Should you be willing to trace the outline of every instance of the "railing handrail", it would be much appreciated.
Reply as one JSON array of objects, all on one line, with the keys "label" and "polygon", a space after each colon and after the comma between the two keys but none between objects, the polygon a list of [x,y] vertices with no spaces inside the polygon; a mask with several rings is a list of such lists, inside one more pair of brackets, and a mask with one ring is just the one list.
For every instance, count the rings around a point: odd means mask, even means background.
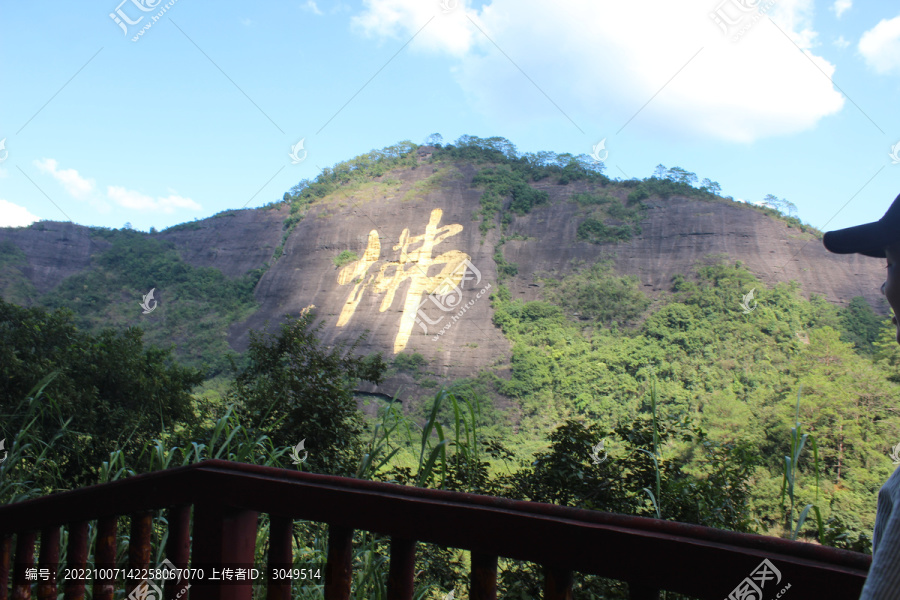
[{"label": "railing handrail", "polygon": [[803,581],[803,587],[828,592],[822,597],[832,597],[840,582],[865,580],[872,557],[854,552],[766,536],[725,531],[702,526],[539,503],[309,473],[217,460],[209,460],[189,466],[139,475],[122,480],[60,493],[0,507],[0,534],[42,530],[53,526],[182,505],[221,505],[386,534],[396,538],[431,543],[626,580],[637,580],[682,593],[708,592],[709,585],[686,582],[685,570],[709,569],[717,579],[738,585],[765,557],[780,568],[786,581]]}]

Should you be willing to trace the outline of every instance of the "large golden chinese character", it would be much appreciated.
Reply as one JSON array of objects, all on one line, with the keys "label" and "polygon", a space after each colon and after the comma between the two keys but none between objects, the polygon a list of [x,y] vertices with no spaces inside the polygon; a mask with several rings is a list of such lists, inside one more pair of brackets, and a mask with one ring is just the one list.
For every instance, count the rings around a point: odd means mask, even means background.
[{"label": "large golden chinese character", "polygon": [[[438,227],[442,214],[442,209],[433,209],[424,235],[410,236],[408,227],[403,230],[398,243],[392,249],[400,252],[398,261],[384,261],[377,273],[369,274],[369,270],[379,261],[381,249],[377,230],[370,231],[367,248],[362,258],[341,268],[337,281],[341,285],[355,284],[337,321],[338,326],[346,325],[354,313],[366,289],[371,289],[374,294],[385,294],[379,310],[384,313],[393,304],[395,295],[400,285],[408,279],[410,284],[405,300],[398,333],[395,339],[394,352],[399,353],[405,348],[414,325],[423,294],[446,294],[458,286],[463,279],[466,270],[458,268],[471,257],[459,250],[451,250],[432,258],[434,247],[448,237],[456,235],[464,229],[459,223]],[[444,265],[439,274],[428,276],[430,265]],[[421,244],[416,250],[410,250],[410,245]]]}]

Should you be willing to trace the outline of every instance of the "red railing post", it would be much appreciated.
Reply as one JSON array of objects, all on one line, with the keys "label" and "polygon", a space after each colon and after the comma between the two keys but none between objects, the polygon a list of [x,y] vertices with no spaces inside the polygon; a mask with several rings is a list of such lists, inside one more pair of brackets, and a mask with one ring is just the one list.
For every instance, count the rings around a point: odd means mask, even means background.
[{"label": "red railing post", "polygon": [[572,600],[573,574],[571,570],[561,568],[545,566],[544,569],[545,576],[544,581],[544,592],[543,596],[544,600]]},{"label": "red railing post", "polygon": [[[69,525],[67,549],[67,569],[86,569],[88,549],[88,522],[83,521]],[[71,578],[65,582],[64,600],[84,600],[85,594],[85,578]]]},{"label": "red railing post", "polygon": [[390,544],[390,564],[387,585],[387,600],[413,600],[413,585],[416,550],[416,542],[412,540],[400,539],[392,536]]},{"label": "red railing post", "polygon": [[329,524],[328,552],[324,591],[324,600],[349,600],[352,576],[352,547],[353,529]]},{"label": "red railing post", "polygon": [[[194,512],[192,559],[192,568],[204,568],[205,579],[191,584],[190,600],[251,600],[254,580],[241,581],[224,579],[224,569],[252,569],[256,566],[254,560],[258,520],[258,512],[219,505],[195,505]],[[221,580],[215,584],[216,577]]]},{"label": "red railing post", "polygon": [[11,550],[12,534],[5,534],[0,537],[0,600],[8,600],[9,577],[9,573],[11,557]]},{"label": "red railing post", "polygon": [[[166,550],[167,559],[173,564],[176,569],[185,570],[188,566],[190,555],[190,505],[183,505],[170,508],[167,515],[168,527],[168,536]],[[187,588],[189,583],[187,576],[167,578],[164,590],[166,600],[185,599],[183,593]]]},{"label": "red railing post", "polygon": [[[115,575],[117,548],[117,534],[118,516],[107,516],[97,520],[97,532],[95,548],[95,568],[100,576],[94,578],[93,587],[93,600],[113,600],[115,585]],[[103,576],[108,570],[113,572],[113,578]]]},{"label": "red railing post", "polygon": [[31,597],[31,585],[26,576],[26,570],[34,568],[34,547],[36,536],[34,531],[20,532],[16,534],[16,551],[13,581],[12,600],[29,600]]},{"label": "red railing post", "polygon": [[471,552],[471,571],[470,600],[497,600],[497,580],[498,556],[485,555],[475,552]]},{"label": "red railing post", "polygon": [[291,600],[292,582],[291,577],[275,579],[275,572],[280,570],[291,569],[293,565],[292,541],[293,519],[270,514],[268,558],[266,578],[267,582],[267,600]]},{"label": "red railing post", "polygon": [[[42,530],[41,537],[38,568],[39,572],[37,591],[38,600],[56,600],[57,592],[57,573],[59,566],[59,554],[60,526]],[[45,572],[49,572],[49,579],[45,581],[43,576]]]},{"label": "red railing post", "polygon": [[[153,513],[148,511],[131,515],[131,524],[129,546],[129,560],[128,565],[129,571],[135,572],[130,574],[139,574],[150,566],[152,523],[153,525]],[[149,585],[149,581],[155,579],[151,577],[143,578],[133,577],[126,580],[126,597],[130,596],[133,591],[140,585]]]}]

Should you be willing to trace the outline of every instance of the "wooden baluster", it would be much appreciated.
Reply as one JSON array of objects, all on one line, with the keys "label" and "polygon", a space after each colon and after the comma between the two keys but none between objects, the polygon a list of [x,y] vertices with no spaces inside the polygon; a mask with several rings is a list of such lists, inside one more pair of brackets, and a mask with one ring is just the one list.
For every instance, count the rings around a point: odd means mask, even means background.
[{"label": "wooden baluster", "polygon": [[348,600],[350,596],[352,573],[352,547],[353,529],[334,525],[329,525],[328,555],[326,569],[324,592],[324,600]]},{"label": "wooden baluster", "polygon": [[267,571],[266,576],[267,582],[267,600],[291,600],[292,582],[290,577],[279,579],[274,578],[275,571],[279,571],[292,568],[293,564],[292,539],[293,519],[270,514],[270,524]]},{"label": "wooden baluster", "polygon": [[255,569],[254,559],[258,520],[258,512],[217,505],[196,505],[194,510],[192,568],[202,568],[205,572],[205,579],[191,584],[190,600],[251,600],[254,580],[239,581],[233,577],[229,580],[223,577],[223,568],[248,570]]},{"label": "wooden baluster", "polygon": [[[190,505],[185,505],[170,508],[167,515],[168,527],[168,535],[166,551],[167,559],[176,569],[187,570],[190,556]],[[165,590],[165,600],[185,599],[184,593],[189,587],[189,577],[184,576],[166,579]],[[173,567],[167,565],[169,569]]]},{"label": "wooden baluster", "polygon": [[11,561],[11,552],[12,534],[3,534],[0,538],[0,600],[8,600],[9,578],[9,573]]},{"label": "wooden baluster", "polygon": [[660,590],[642,583],[629,582],[629,596],[630,600],[659,600]]},{"label": "wooden baluster", "polygon": [[387,586],[387,600],[413,600],[413,585],[416,549],[416,541],[392,538],[390,545],[390,565]]},{"label": "wooden baluster", "polygon": [[[137,576],[150,567],[151,543],[151,537],[153,521],[153,513],[149,511],[131,515],[131,525],[129,547],[129,557],[128,568]],[[143,578],[134,577],[126,580],[126,597],[130,596],[133,591],[140,585],[148,585],[148,591],[153,589],[151,585],[153,577]],[[154,598],[159,594],[154,593]],[[142,598],[147,594],[141,594]]]},{"label": "wooden baluster", "polygon": [[485,555],[473,552],[471,554],[471,567],[470,600],[497,600],[497,580],[498,558],[495,556]]},{"label": "wooden baluster", "polygon": [[16,550],[15,563],[13,577],[13,583],[12,600],[29,600],[31,597],[31,583],[26,577],[26,570],[34,568],[34,547],[36,536],[36,532],[21,532],[16,535]]},{"label": "wooden baluster", "polygon": [[[37,590],[37,596],[39,600],[55,600],[57,595],[57,574],[59,566],[59,553],[60,527],[56,526],[42,531],[39,555],[39,562],[38,566],[39,574]],[[48,580],[43,580],[43,572],[49,575]]]},{"label": "wooden baluster", "polygon": [[543,596],[544,600],[572,600],[573,574],[571,570],[545,566],[544,571],[545,575],[544,580],[544,592]]},{"label": "wooden baluster", "polygon": [[[88,552],[88,522],[84,521],[70,525],[67,546],[67,559],[66,568],[72,570],[80,570],[86,568]],[[85,578],[72,578],[65,582],[64,600],[85,600]]]},{"label": "wooden baluster", "polygon": [[[116,566],[118,516],[109,516],[97,519],[97,532],[95,548],[95,567],[102,576],[104,570],[114,570]],[[115,578],[95,577],[93,584],[93,600],[113,600],[115,585]]]}]

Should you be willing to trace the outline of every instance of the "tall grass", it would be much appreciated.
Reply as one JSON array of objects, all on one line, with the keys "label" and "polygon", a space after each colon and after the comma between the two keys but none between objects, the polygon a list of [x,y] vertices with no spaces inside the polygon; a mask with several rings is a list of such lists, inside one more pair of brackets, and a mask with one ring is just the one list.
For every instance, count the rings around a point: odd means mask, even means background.
[{"label": "tall grass", "polygon": [[[12,439],[9,449],[5,451],[6,457],[0,465],[0,505],[19,502],[48,493],[64,487],[58,465],[51,458],[51,452],[67,431],[71,418],[63,422],[58,404],[52,399],[44,395],[45,388],[60,374],[55,370],[39,381],[17,405],[10,414],[3,414],[1,420],[17,422],[21,418],[21,426]],[[46,442],[40,439],[36,433],[36,425],[45,423],[55,417],[59,422],[59,428],[52,438]]]},{"label": "tall grass", "polygon": [[[802,384],[798,390],[795,424],[791,429],[791,441],[790,454],[784,457],[784,466],[781,496],[782,507],[784,507],[786,495],[790,499],[790,505],[785,514],[785,526],[791,540],[796,540],[800,530],[807,518],[809,511],[813,509],[816,519],[816,523],[820,540],[825,539],[825,530],[818,504],[819,484],[819,461],[816,443],[809,435],[801,433],[802,427],[799,417],[800,400],[802,389]],[[793,519],[795,507],[795,484],[797,480],[797,471],[800,455],[807,441],[808,441],[813,452],[816,481],[816,502],[806,505],[800,513],[795,526]]]},{"label": "tall grass", "polygon": [[657,403],[656,380],[651,381],[651,405],[653,434],[652,445],[652,452],[644,449],[638,449],[638,451],[645,453],[652,459],[654,465],[655,477],[655,495],[651,489],[646,487],[641,489],[650,497],[657,519],[661,519],[661,478],[659,466],[659,457],[660,459],[657,413]]}]

